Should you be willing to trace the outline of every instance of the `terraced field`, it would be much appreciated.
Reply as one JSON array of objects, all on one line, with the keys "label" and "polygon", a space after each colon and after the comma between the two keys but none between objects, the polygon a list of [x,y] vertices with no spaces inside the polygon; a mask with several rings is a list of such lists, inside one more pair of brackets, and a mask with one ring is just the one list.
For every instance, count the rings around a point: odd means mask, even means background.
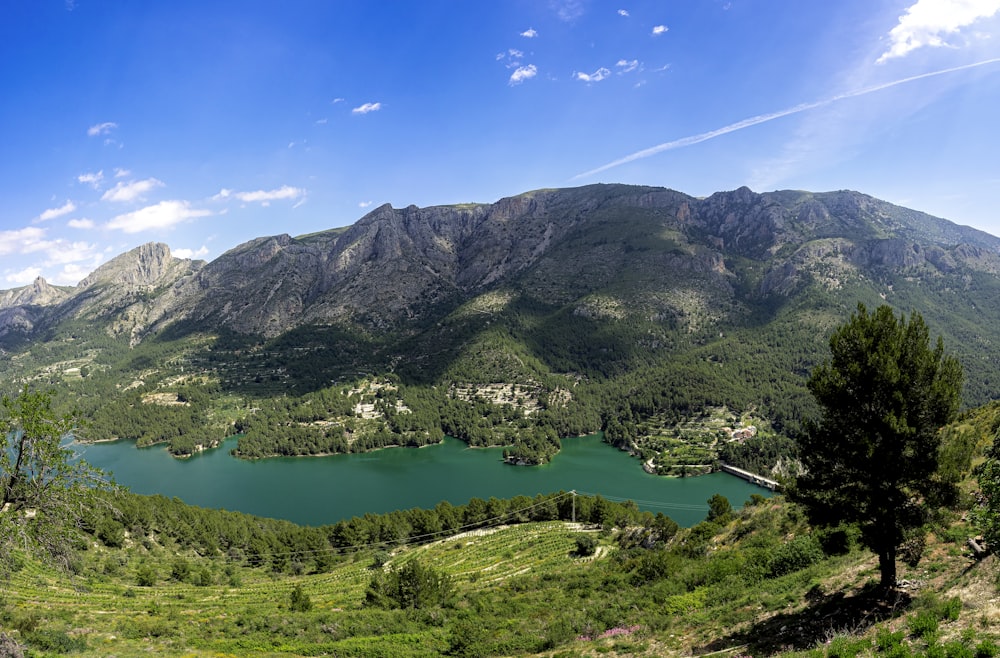
[{"label": "terraced field", "polygon": [[[206,572],[212,584],[201,586],[170,579],[178,559],[159,548],[144,556],[93,547],[75,570],[93,576],[72,575],[30,560],[4,584],[2,606],[5,627],[19,630],[23,638],[47,632],[58,643],[78,651],[75,655],[237,655],[265,652],[304,654],[369,655],[376,641],[382,655],[406,655],[435,646],[444,651],[446,637],[440,626],[427,623],[420,632],[393,632],[393,626],[407,626],[403,611],[364,610],[364,620],[359,615],[372,574],[376,551],[364,550],[340,556],[329,573],[295,576],[275,575],[266,570],[235,567],[222,561],[191,557],[187,561],[193,573]],[[450,576],[458,591],[467,593],[500,587],[510,578],[536,570],[548,571],[577,565],[584,569],[593,558],[574,558],[575,537],[582,530],[572,523],[550,522],[477,530],[419,547],[401,547],[391,552],[382,569],[397,568],[413,558]],[[289,640],[289,625],[319,626],[326,641],[315,642],[315,632],[304,633],[301,641]],[[292,594],[298,587],[311,603],[309,613],[291,611]],[[152,569],[156,583],[150,587],[136,584]]]}]

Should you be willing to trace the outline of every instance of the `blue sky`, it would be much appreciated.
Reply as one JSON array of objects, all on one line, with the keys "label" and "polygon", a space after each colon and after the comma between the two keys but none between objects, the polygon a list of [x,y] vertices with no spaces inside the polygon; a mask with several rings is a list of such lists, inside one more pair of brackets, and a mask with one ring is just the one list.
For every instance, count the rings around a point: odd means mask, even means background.
[{"label": "blue sky", "polygon": [[0,289],[19,288],[41,275],[54,284],[72,285],[109,258],[148,241],[166,242],[178,256],[211,259],[242,242],[263,235],[298,235],[350,224],[375,207],[486,202],[540,188],[616,182],[665,186],[698,196],[746,185],[757,191],[854,189],[1000,235],[1000,0],[703,0],[315,1],[220,1],[4,0],[0,13]]}]

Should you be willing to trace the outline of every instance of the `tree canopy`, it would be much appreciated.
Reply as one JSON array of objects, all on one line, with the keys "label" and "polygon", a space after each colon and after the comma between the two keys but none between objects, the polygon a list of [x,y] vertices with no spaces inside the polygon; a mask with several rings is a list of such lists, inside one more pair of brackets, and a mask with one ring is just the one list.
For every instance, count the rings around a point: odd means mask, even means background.
[{"label": "tree canopy", "polygon": [[941,338],[931,347],[928,329],[919,313],[897,317],[889,306],[883,305],[870,314],[863,304],[858,306],[857,312],[830,337],[830,358],[813,370],[807,386],[822,409],[819,422],[808,422],[800,441],[801,455],[806,471],[797,481],[791,496],[805,505],[813,522],[830,526],[845,522],[859,524],[863,543],[879,556],[881,585],[888,588],[896,585],[896,551],[903,541],[917,533],[924,522],[927,506],[937,500],[944,483],[937,476],[941,430],[958,412],[963,373],[956,359],[945,354]]},{"label": "tree canopy", "polygon": [[0,451],[0,572],[16,549],[38,549],[47,557],[64,558],[69,554],[74,529],[95,501],[93,494],[96,489],[111,486],[104,473],[80,459],[75,459],[72,451],[63,445],[63,440],[73,434],[76,428],[72,417],[57,415],[52,408],[52,394],[25,389],[15,397],[4,396],[0,405],[0,436],[4,437]]}]

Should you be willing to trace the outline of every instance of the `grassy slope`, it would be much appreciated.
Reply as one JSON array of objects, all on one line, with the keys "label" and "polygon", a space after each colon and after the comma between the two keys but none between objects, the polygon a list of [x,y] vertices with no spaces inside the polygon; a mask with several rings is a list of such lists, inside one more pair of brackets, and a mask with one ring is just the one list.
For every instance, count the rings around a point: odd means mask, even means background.
[{"label": "grassy slope", "polygon": [[[76,641],[79,655],[302,655],[381,656],[440,655],[456,645],[497,655],[543,654],[557,656],[624,655],[762,655],[818,649],[813,655],[873,654],[879,640],[894,655],[920,655],[951,647],[947,655],[972,655],[977,645],[988,656],[989,641],[1000,643],[1000,604],[997,600],[998,567],[994,558],[974,564],[961,543],[969,530],[960,519],[948,517],[939,524],[917,569],[901,566],[900,578],[912,583],[890,607],[871,596],[878,568],[870,553],[856,550],[747,587],[740,573],[749,569],[754,547],[776,539],[779,545],[807,531],[799,517],[778,499],[738,513],[735,519],[699,540],[697,527],[675,538],[675,547],[705,541],[707,559],[671,561],[664,573],[650,574],[649,552],[625,556],[609,534],[601,535],[597,555],[586,559],[573,556],[577,527],[556,522],[487,529],[419,547],[397,549],[388,562],[393,567],[415,558],[452,576],[458,593],[451,606],[411,611],[363,608],[373,554],[367,550],[346,556],[327,574],[282,576],[189,555],[185,558],[192,571],[207,569],[214,584],[199,586],[169,580],[177,556],[169,546],[115,550],[91,546],[71,577],[30,561],[3,586],[0,626],[36,647]],[[298,585],[311,598],[312,610],[290,611],[290,594]],[[158,582],[150,587],[137,586],[137,573],[144,564],[155,567]]]}]

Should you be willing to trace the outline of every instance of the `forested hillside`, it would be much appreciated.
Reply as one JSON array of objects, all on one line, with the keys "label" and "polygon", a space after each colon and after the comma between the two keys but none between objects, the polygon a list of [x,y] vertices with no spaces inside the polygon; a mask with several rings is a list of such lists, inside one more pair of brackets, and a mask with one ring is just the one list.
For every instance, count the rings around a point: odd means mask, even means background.
[{"label": "forested hillside", "polygon": [[596,185],[576,189],[535,191],[490,204],[374,210],[352,226],[295,238],[279,235],[242,244],[210,263],[173,258],[166,245],[149,245],[111,260],[74,288],[54,288],[42,282],[0,296],[0,375],[10,391],[27,382],[65,392],[63,403],[91,421],[81,434],[86,439],[130,438],[140,445],[162,443],[182,457],[241,433],[237,454],[247,458],[365,450],[391,445],[422,445],[449,434],[475,445],[508,445],[510,462],[543,463],[559,449],[561,438],[600,431],[658,473],[685,474],[714,469],[720,458],[757,470],[778,471],[791,459],[802,419],[814,412],[804,379],[826,350],[827,336],[861,303],[919,312],[963,364],[965,405],[974,406],[996,398],[1000,343],[1000,239],[854,192],[756,194],[745,188],[700,199],[664,188]]}]

